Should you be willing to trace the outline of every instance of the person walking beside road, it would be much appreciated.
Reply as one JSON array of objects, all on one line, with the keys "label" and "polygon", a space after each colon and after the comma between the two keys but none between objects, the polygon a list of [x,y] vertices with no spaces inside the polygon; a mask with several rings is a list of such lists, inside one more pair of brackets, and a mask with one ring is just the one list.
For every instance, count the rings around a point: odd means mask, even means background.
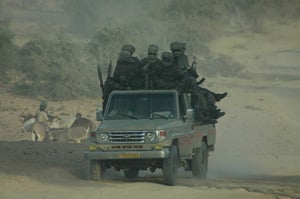
[{"label": "person walking beside road", "polygon": [[41,100],[39,108],[36,112],[36,120],[39,122],[43,123],[52,128],[59,128],[61,122],[61,118],[57,117],[59,116],[50,115],[47,110],[48,106],[48,102],[45,100]]},{"label": "person walking beside road", "polygon": [[42,122],[46,124],[49,122],[48,111],[47,113],[48,102],[45,100],[41,100],[39,108],[36,113],[36,117],[37,121]]}]

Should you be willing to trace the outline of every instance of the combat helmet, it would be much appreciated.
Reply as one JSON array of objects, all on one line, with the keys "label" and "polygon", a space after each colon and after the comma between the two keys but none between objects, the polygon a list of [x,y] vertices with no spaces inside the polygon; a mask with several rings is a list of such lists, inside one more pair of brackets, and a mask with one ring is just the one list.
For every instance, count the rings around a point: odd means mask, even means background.
[{"label": "combat helmet", "polygon": [[120,52],[119,55],[119,61],[130,61],[132,57],[131,58],[131,53],[129,51],[125,50],[124,50]]},{"label": "combat helmet", "polygon": [[175,57],[181,55],[179,54],[183,54],[185,50],[185,43],[177,42],[172,42],[170,45],[170,49]]},{"label": "combat helmet", "polygon": [[131,56],[135,51],[135,47],[133,45],[129,44],[126,44],[122,46],[121,51],[127,51],[131,53]]}]

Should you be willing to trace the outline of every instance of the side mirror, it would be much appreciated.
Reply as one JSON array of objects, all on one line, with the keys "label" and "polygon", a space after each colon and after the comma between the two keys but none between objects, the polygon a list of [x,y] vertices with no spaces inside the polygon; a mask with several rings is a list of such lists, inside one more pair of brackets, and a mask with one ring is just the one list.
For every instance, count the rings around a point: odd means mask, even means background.
[{"label": "side mirror", "polygon": [[103,119],[103,117],[102,110],[97,110],[96,113],[96,120],[98,121],[102,121]]},{"label": "side mirror", "polygon": [[185,119],[183,120],[192,120],[193,118],[194,113],[193,109],[187,109],[186,112],[186,116],[185,114],[183,118]]}]

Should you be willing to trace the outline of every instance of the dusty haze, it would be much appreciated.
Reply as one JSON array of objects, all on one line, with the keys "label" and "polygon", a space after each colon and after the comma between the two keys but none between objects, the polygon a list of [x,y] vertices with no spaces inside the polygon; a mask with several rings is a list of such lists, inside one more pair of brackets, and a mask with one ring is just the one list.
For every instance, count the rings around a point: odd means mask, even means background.
[{"label": "dusty haze", "polygon": [[[177,186],[168,187],[161,184],[160,171],[153,174],[144,171],[138,179],[131,181],[124,178],[122,174],[111,170],[106,174],[104,182],[96,183],[85,180],[86,161],[82,158],[85,145],[54,143],[29,143],[29,135],[19,133],[20,124],[19,113],[34,113],[41,98],[48,97],[42,92],[32,96],[16,95],[11,89],[16,83],[33,81],[19,65],[12,63],[4,69],[7,80],[0,83],[0,170],[0,198],[99,198],[103,197],[118,198],[151,198],[155,197],[172,198],[300,198],[300,136],[300,109],[298,103],[300,95],[300,42],[299,1],[190,1],[186,2],[166,0],[162,1],[47,1],[31,0],[15,1],[1,0],[1,19],[9,19],[9,29],[14,33],[13,42],[15,48],[22,48],[26,42],[37,37],[56,38],[57,32],[63,33],[63,38],[67,38],[74,46],[77,62],[67,62],[63,57],[62,71],[78,70],[76,87],[78,95],[70,94],[70,99],[49,99],[49,111],[57,115],[73,115],[78,112],[95,121],[95,110],[102,107],[95,66],[97,55],[104,68],[111,58],[114,64],[120,47],[124,43],[132,43],[137,47],[136,54],[139,58],[145,57],[147,46],[152,43],[158,44],[161,52],[169,49],[169,43],[176,40],[186,42],[187,46],[187,54],[191,62],[193,56],[197,56],[198,74],[207,78],[202,86],[217,92],[227,91],[230,95],[217,105],[227,113],[217,124],[217,140],[215,151],[210,153],[208,178],[205,182],[193,179],[190,173],[180,172]],[[39,56],[38,61],[33,63],[42,68],[37,79],[41,79],[49,65],[39,61]],[[62,93],[68,93],[71,89],[64,89]],[[67,83],[57,81],[58,85]]]}]

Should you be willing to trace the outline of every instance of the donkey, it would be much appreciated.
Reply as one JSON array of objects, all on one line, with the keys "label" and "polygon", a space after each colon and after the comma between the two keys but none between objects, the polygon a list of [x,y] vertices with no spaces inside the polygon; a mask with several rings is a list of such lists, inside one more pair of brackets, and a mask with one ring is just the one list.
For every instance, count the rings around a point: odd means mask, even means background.
[{"label": "donkey", "polygon": [[35,116],[31,114],[25,115],[21,114],[20,116],[22,117],[21,121],[23,121],[23,125],[21,129],[22,132],[25,133],[30,133],[31,135],[31,140],[34,141],[43,141],[49,130],[50,132],[50,128],[59,128],[60,124],[60,122],[59,118],[54,116],[48,118],[51,122],[50,126],[49,126],[46,124],[38,121]]},{"label": "donkey", "polygon": [[73,123],[70,128],[80,127],[84,127],[86,130],[86,132],[87,134],[92,131],[95,130],[95,126],[96,127],[93,121],[90,120],[86,118],[82,117],[78,117]]},{"label": "donkey", "polygon": [[34,141],[44,141],[47,135],[50,130],[50,129],[47,124],[43,123],[44,122],[35,121],[32,126],[31,135],[31,140]]},{"label": "donkey", "polygon": [[82,126],[77,126],[79,127],[64,128],[54,129],[50,129],[50,131],[49,132],[45,132],[47,133],[46,137],[44,141],[48,141],[65,142],[71,142],[80,143],[84,140],[86,140],[88,135],[87,132],[86,128]]}]

